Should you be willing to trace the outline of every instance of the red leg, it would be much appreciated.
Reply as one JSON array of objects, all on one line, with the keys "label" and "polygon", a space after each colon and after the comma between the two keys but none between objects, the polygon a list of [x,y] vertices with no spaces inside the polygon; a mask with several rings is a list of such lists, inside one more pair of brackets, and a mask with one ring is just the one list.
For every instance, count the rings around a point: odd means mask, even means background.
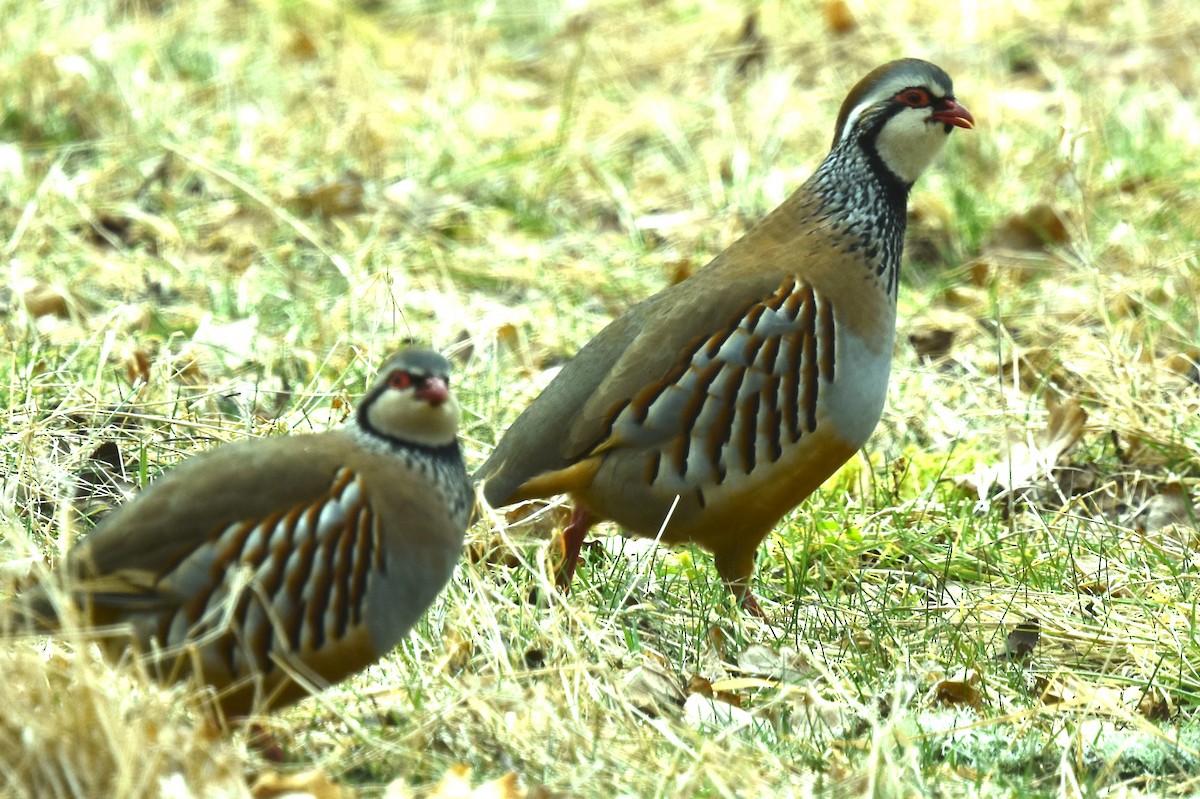
[{"label": "red leg", "polygon": [[[761,608],[750,589],[746,587],[739,597],[742,608],[749,613],[761,619],[766,619],[766,614]],[[734,592],[735,596],[739,596],[735,587]]]},{"label": "red leg", "polygon": [[569,593],[570,584],[574,575],[582,545],[591,526],[596,520],[588,511],[581,506],[576,506],[572,514],[571,521],[562,533],[562,560],[555,570],[555,581],[558,588],[564,593]]},{"label": "red leg", "polygon": [[766,614],[759,605],[750,588],[754,564],[754,559],[757,542],[752,546],[742,546],[714,554],[714,562],[724,582],[745,611],[759,618],[766,618]]}]

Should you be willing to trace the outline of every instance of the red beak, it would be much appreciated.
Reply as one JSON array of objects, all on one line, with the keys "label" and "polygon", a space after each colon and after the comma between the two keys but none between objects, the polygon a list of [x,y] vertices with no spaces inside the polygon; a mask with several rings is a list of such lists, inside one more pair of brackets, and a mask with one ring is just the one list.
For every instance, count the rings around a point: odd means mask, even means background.
[{"label": "red beak", "polygon": [[945,106],[931,114],[932,119],[945,124],[966,129],[973,129],[975,125],[974,118],[966,108],[952,99],[948,98],[942,101]]},{"label": "red beak", "polygon": [[431,376],[426,378],[415,392],[415,396],[435,407],[439,406],[449,400],[449,389],[446,381],[439,377]]}]

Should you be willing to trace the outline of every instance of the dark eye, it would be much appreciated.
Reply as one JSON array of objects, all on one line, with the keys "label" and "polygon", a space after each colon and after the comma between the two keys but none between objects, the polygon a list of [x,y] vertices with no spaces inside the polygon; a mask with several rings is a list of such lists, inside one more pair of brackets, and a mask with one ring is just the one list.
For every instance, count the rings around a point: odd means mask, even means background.
[{"label": "dark eye", "polygon": [[911,107],[923,107],[931,105],[932,101],[928,93],[924,89],[911,88],[901,91],[895,98],[896,101]]},{"label": "dark eye", "polygon": [[412,375],[407,372],[401,371],[395,371],[390,374],[388,381],[389,388],[398,389],[406,389],[411,387],[413,383]]}]

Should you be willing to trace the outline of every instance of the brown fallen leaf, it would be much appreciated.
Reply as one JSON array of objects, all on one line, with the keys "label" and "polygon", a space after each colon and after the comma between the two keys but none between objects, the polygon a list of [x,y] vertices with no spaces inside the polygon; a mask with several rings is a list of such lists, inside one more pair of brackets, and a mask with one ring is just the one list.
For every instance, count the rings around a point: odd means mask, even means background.
[{"label": "brown fallen leaf", "polygon": [[977,686],[981,683],[981,675],[974,669],[964,669],[954,674],[940,679],[935,682],[929,693],[929,698],[936,703],[951,706],[960,706],[965,705],[977,710],[982,709],[983,705],[983,697]]},{"label": "brown fallen leaf", "polygon": [[306,62],[315,59],[319,53],[317,42],[309,33],[298,28],[293,31],[289,41],[286,46],[284,52],[298,61]]},{"label": "brown fallen leaf", "polygon": [[443,635],[443,655],[441,661],[434,669],[439,673],[451,675],[461,673],[469,663],[475,652],[475,646],[473,640],[465,636],[456,629],[450,628]]},{"label": "brown fallen leaf", "polygon": [[1144,688],[1137,686],[1129,686],[1136,691],[1136,706],[1139,713],[1150,721],[1161,722],[1167,721],[1172,717],[1174,709],[1173,703],[1168,695],[1156,686],[1151,686]]},{"label": "brown fallen leaf", "polygon": [[153,361],[153,355],[148,349],[138,346],[129,346],[122,351],[119,356],[127,379],[130,383],[148,383],[150,379],[150,371]]},{"label": "brown fallen leaf", "polygon": [[496,341],[498,345],[514,350],[518,349],[524,340],[520,330],[516,325],[510,322],[506,322],[498,327],[495,332]]},{"label": "brown fallen leaf", "polygon": [[998,655],[996,659],[1007,659],[1017,662],[1024,662],[1033,652],[1040,640],[1040,621],[1036,618],[1030,618],[1018,624],[1006,637],[1005,651],[1002,655]]},{"label": "brown fallen leaf", "polygon": [[640,710],[648,715],[656,717],[668,713],[674,713],[684,706],[688,696],[677,679],[658,667],[649,663],[644,663],[635,667],[624,679],[625,695],[628,701]]},{"label": "brown fallen leaf", "polygon": [[[835,737],[840,738],[860,734],[869,724],[860,706],[841,697],[834,699],[827,699],[813,684],[809,683],[796,689],[787,691],[785,695],[797,714],[809,724],[827,731]],[[882,705],[890,710],[891,704],[889,700]]]},{"label": "brown fallen leaf", "polygon": [[251,787],[251,795],[256,799],[278,799],[284,797],[290,799],[353,799],[359,795],[356,791],[333,782],[328,775],[318,769],[311,769],[302,772],[286,774],[274,771],[267,771],[259,774]]},{"label": "brown fallen leaf", "polygon": [[484,565],[490,568],[500,568],[511,569],[520,567],[522,563],[521,559],[515,551],[511,548],[507,539],[499,534],[486,532],[478,536],[473,537],[467,542],[464,554],[465,559],[471,563]]},{"label": "brown fallen leaf", "polygon": [[1119,715],[1124,718],[1131,713],[1137,713],[1153,721],[1161,721],[1169,718],[1175,710],[1169,698],[1155,685],[1127,685],[1123,687],[1094,683],[1068,676],[1037,676],[1034,683],[1043,703],[1049,705],[1067,703],[1076,707],[1089,709],[1094,713]]},{"label": "brown fallen leaf", "polygon": [[1143,533],[1151,533],[1156,532],[1169,525],[1196,525],[1198,518],[1187,489],[1178,481],[1171,481],[1163,486],[1160,492],[1150,498],[1135,520],[1134,528]]},{"label": "brown fallen leaf", "polygon": [[669,268],[669,283],[672,285],[682,282],[690,277],[698,270],[695,261],[690,258],[684,257],[672,263]]},{"label": "brown fallen leaf", "polygon": [[1110,596],[1127,594],[1122,588],[1119,580],[1120,576],[1115,564],[1108,559],[1093,555],[1077,554],[1070,560],[1075,575],[1074,586],[1079,593],[1091,596]]},{"label": "brown fallen leaf", "polygon": [[924,363],[942,359],[949,355],[952,349],[955,337],[955,331],[943,327],[928,325],[913,330],[908,336],[908,340],[916,353],[920,362]]},{"label": "brown fallen leaf", "polygon": [[1170,371],[1182,376],[1191,384],[1200,386],[1200,350],[1190,350],[1183,353],[1176,354],[1167,359],[1166,366]]},{"label": "brown fallen leaf", "polygon": [[1039,203],[1024,211],[1011,217],[994,231],[990,244],[994,247],[1016,250],[1041,250],[1051,245],[1065,243],[1071,239],[1067,222],[1062,214],[1048,204]]},{"label": "brown fallen leaf", "polygon": [[997,375],[1006,381],[1014,381],[1021,391],[1032,394],[1047,385],[1054,386],[1069,393],[1069,387],[1081,384],[1078,376],[1066,369],[1061,362],[1061,353],[1056,349],[1046,346],[1030,346],[1019,349],[998,364]]},{"label": "brown fallen leaf", "polygon": [[760,24],[759,11],[755,9],[746,14],[734,50],[739,53],[735,66],[736,73],[743,76],[762,68],[766,61],[769,46],[767,38],[760,32]]},{"label": "brown fallen leaf", "polygon": [[39,317],[50,316],[65,318],[69,315],[69,306],[66,293],[60,289],[47,283],[38,282],[25,290],[22,295],[22,301],[29,315],[35,318]]},{"label": "brown fallen leaf", "polygon": [[1044,675],[1036,675],[1034,683],[1039,697],[1044,704],[1051,705],[1074,701],[1076,693],[1073,687],[1069,685],[1062,679],[1058,677],[1048,677]]},{"label": "brown fallen leaf", "polygon": [[684,718],[696,728],[720,731],[743,729],[753,729],[763,735],[771,735],[774,731],[768,718],[755,714],[715,697],[709,697],[702,694],[692,694],[686,701],[684,709]]},{"label": "brown fallen leaf", "polygon": [[846,0],[826,0],[823,9],[823,14],[826,26],[830,32],[841,35],[849,32],[857,26],[857,22]]},{"label": "brown fallen leaf", "polygon": [[[537,794],[533,791],[527,792],[521,791],[516,774],[511,772],[491,781],[473,787],[471,780],[472,769],[466,765],[458,764],[450,767],[432,791],[422,795],[427,799],[517,799]],[[392,781],[385,789],[382,799],[415,799],[416,796],[403,779]]]},{"label": "brown fallen leaf", "polygon": [[118,445],[113,441],[106,441],[98,446],[77,473],[72,498],[73,505],[81,516],[95,520],[129,498],[136,490],[135,475],[139,467],[136,462],[126,463]]},{"label": "brown fallen leaf", "polygon": [[308,183],[296,190],[290,201],[299,213],[309,215],[317,215],[328,218],[355,214],[363,210],[364,187],[362,177],[355,173],[349,172],[330,181]]},{"label": "brown fallen leaf", "polygon": [[743,674],[763,677],[783,683],[800,684],[815,677],[818,673],[804,654],[789,647],[776,649],[760,644],[752,644],[736,656],[738,669]]},{"label": "brown fallen leaf", "polygon": [[1045,428],[1031,439],[1013,441],[994,465],[980,464],[971,473],[955,477],[955,483],[972,492],[982,501],[995,494],[1009,495],[1034,486],[1038,480],[1048,477],[1058,462],[1080,439],[1088,415],[1076,399],[1070,398],[1059,401],[1047,393],[1046,403],[1049,414]]}]

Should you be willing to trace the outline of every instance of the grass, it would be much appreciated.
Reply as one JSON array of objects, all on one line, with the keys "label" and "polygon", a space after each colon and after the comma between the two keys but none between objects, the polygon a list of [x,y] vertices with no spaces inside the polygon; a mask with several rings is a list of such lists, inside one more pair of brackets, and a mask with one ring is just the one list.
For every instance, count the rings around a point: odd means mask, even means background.
[{"label": "grass", "polygon": [[[760,552],[756,586],[770,624],[735,613],[705,554],[610,539],[589,550],[571,597],[559,598],[544,580],[544,539],[563,513],[556,506],[528,525],[495,515],[476,526],[456,579],[405,645],[363,676],[264,722],[287,755],[286,766],[204,725],[196,690],[150,685],[128,664],[113,671],[81,640],[9,639],[1,649],[0,794],[18,796],[243,795],[255,774],[313,769],[368,797],[397,781],[424,796],[458,763],[480,784],[513,772],[530,796],[1190,796],[1200,782],[1195,570],[1200,444],[1200,317],[1200,77],[1193,58],[1200,17],[1187,3],[758,3],[763,58],[741,71],[743,10],[712,3],[549,3],[106,2],[33,6],[3,0],[0,4],[0,328],[0,571],[9,589],[42,572],[86,525],[72,511],[102,509],[179,459],[227,439],[321,429],[339,422],[381,358],[408,336],[432,343],[455,359],[467,453],[473,466],[561,363],[623,309],[702,265],[796,187],[825,152],[840,99],[860,74],[889,57],[918,54],[946,67],[980,129],[958,135],[914,192],[891,393],[884,419],[866,450],[782,524]],[[1088,415],[1075,447],[1023,497],[978,496],[967,477],[995,464],[1019,466],[1013,442],[1035,442],[1050,418],[1045,397],[1078,401]],[[1004,655],[1013,629],[1034,617],[1041,637],[1022,660]],[[834,10],[845,7],[856,25],[833,34]]]}]

